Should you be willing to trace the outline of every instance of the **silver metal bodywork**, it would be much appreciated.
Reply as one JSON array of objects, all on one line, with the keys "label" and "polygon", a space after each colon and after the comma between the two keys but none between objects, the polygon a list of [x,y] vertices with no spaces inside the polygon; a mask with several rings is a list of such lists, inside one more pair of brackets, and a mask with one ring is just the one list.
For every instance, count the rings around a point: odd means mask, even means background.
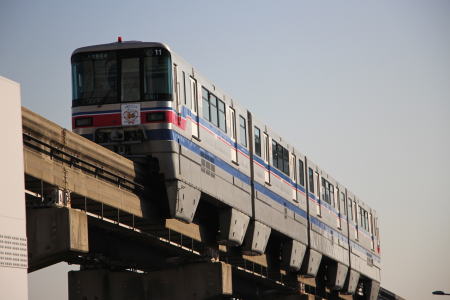
[{"label": "silver metal bodywork", "polygon": [[[333,288],[342,290],[346,276],[348,281],[358,281],[360,275],[375,281],[380,282],[380,268],[378,227],[372,225],[371,232],[363,231],[350,217],[338,196],[341,191],[346,197],[343,202],[347,203],[350,197],[376,219],[376,212],[354,196],[342,185],[282,138],[263,122],[254,117],[252,113],[242,107],[232,98],[163,44],[132,42],[121,44],[117,43],[81,48],[73,53],[114,50],[130,47],[163,47],[171,52],[174,82],[172,102],[140,102],[141,114],[150,111],[165,111],[173,117],[166,122],[137,125],[145,134],[144,142],[129,145],[133,155],[149,155],[158,160],[160,171],[164,176],[171,216],[187,222],[192,222],[199,202],[206,198],[214,200],[220,206],[220,233],[218,241],[230,245],[243,245],[243,250],[250,254],[263,254],[271,235],[276,234],[284,237],[283,250],[283,261],[290,270],[296,271],[304,267],[306,275],[315,276],[323,257],[335,263]],[[203,118],[202,86],[225,103],[226,132]],[[121,103],[98,106],[81,106],[72,108],[73,119],[80,116],[102,114],[106,112],[120,113]],[[272,155],[272,140],[289,151],[289,175],[275,168]],[[332,203],[324,202],[321,183],[323,178],[335,187]],[[76,132],[92,140],[98,127],[74,128]],[[255,154],[254,126],[260,129],[262,150],[260,155]],[[239,121],[241,116],[245,119],[247,145],[243,145]],[[300,185],[299,160],[304,163],[304,183]],[[308,171],[310,167],[313,172],[313,183],[309,181]],[[353,293],[357,287],[350,284],[348,292]],[[314,187],[314,192],[309,189],[310,185]]]}]

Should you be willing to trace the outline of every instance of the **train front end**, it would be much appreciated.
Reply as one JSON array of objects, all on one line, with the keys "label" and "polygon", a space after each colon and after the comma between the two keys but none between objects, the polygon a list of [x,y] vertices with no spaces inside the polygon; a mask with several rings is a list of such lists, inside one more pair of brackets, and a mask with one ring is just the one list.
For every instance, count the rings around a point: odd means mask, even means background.
[{"label": "train front end", "polygon": [[86,47],[75,50],[71,57],[72,69],[72,125],[73,131],[120,154],[127,155],[134,155],[149,154],[150,148],[151,132],[171,129],[177,118],[176,109],[173,105],[173,90],[171,53],[165,45],[158,43],[130,42],[119,42],[115,43]]}]

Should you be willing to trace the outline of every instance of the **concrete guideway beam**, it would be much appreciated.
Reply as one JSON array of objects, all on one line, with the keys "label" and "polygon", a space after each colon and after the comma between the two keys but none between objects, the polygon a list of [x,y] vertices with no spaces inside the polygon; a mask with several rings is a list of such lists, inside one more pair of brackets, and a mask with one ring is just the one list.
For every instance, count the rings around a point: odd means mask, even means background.
[{"label": "concrete guideway beam", "polygon": [[63,189],[119,209],[125,212],[141,217],[143,216],[143,211],[141,205],[141,199],[135,194],[126,190],[121,189],[117,186],[82,172],[82,171],[66,166],[59,162],[44,156],[39,153],[24,147],[24,159],[25,174],[29,175],[52,185],[57,186]]},{"label": "concrete guideway beam", "polygon": [[62,207],[64,208],[53,208],[27,209],[27,223],[28,251],[30,259],[29,266],[29,271],[34,271],[58,262],[63,261],[75,254],[87,253],[89,251],[88,232],[87,215],[83,212],[73,209]]},{"label": "concrete guideway beam", "polygon": [[122,177],[132,180],[138,176],[141,171],[136,169],[136,165],[128,159],[118,154],[108,150],[102,146],[95,143],[90,142],[81,136],[66,129],[33,112],[22,106],[22,121],[23,133],[36,138],[45,143],[50,144],[56,148],[68,153],[82,160],[90,161],[96,165],[103,167],[107,167],[112,172]]},{"label": "concrete guideway beam", "polygon": [[151,272],[146,274],[130,272],[113,272],[105,270],[93,270],[73,271],[69,273],[69,300],[84,300],[88,299],[107,300],[116,300],[131,299],[148,300],[153,299],[164,300],[174,299],[195,300],[208,299],[221,296],[231,295],[233,291],[232,286],[232,270],[230,265],[223,263],[199,263],[181,266],[177,268]]}]

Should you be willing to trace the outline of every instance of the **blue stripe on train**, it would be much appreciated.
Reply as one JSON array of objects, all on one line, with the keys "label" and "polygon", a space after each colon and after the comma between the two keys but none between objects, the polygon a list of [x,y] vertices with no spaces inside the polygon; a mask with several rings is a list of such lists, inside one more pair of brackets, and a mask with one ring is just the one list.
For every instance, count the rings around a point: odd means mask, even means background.
[{"label": "blue stripe on train", "polygon": [[[166,129],[158,129],[156,130],[150,130],[146,131],[147,137],[151,140],[163,140],[176,141],[186,148],[200,156],[203,152],[214,159],[214,164],[233,176],[238,178],[249,186],[251,183],[250,177],[242,173],[229,164],[185,137],[174,130]],[[307,215],[306,211],[295,205],[281,196],[258,183],[254,181],[255,189],[266,195],[266,196],[306,219]],[[333,228],[311,215],[311,222],[320,228],[336,236],[343,241],[347,241],[347,237]],[[379,261],[379,257],[369,251],[360,245],[352,242],[353,246],[359,248],[359,250],[364,249],[368,256],[373,257]]]},{"label": "blue stripe on train", "polygon": [[[229,164],[210,152],[206,150],[177,132],[169,129],[159,129],[157,130],[147,130],[146,133],[149,140],[161,140],[176,141],[186,148],[199,155],[206,154],[214,160],[214,164],[238,179],[250,186],[251,182],[250,177],[244,174]],[[259,183],[255,182],[255,189],[276,202],[306,219],[308,214],[302,209]],[[335,235],[342,240],[348,239],[342,234],[314,217],[311,217],[311,222],[323,230]],[[233,145],[235,142],[230,139],[230,138],[207,122],[200,118],[201,124],[228,142]],[[265,167],[274,173],[295,186],[300,190],[305,192],[304,188],[294,183],[290,178],[273,168],[263,162]],[[376,259],[379,261],[379,257],[375,255],[360,245],[352,242],[352,246],[364,251],[367,255]],[[84,134],[82,136],[93,141],[93,134]],[[154,110],[169,109],[166,107],[159,107],[155,108],[144,109],[146,110]],[[239,145],[239,150],[245,153],[249,153],[246,149]],[[190,111],[187,109],[183,111],[183,117],[187,114],[191,115]],[[255,160],[261,163],[261,159],[255,156]],[[309,197],[316,198],[312,193]],[[75,115],[88,114],[86,113],[80,113]]]},{"label": "blue stripe on train", "polygon": [[190,150],[198,155],[206,154],[213,160],[215,165],[222,169],[233,176],[239,179],[248,185],[252,184],[251,183],[250,177],[237,170],[233,167],[215,155],[208,151],[207,151],[195,143],[173,130],[167,129],[161,129],[157,130],[149,130],[145,132],[149,140],[165,140],[176,141],[186,148]]}]

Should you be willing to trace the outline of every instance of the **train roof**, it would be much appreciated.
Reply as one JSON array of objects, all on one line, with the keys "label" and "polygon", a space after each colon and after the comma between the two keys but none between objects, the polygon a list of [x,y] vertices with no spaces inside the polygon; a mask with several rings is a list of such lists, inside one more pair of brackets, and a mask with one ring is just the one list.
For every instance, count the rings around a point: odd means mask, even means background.
[{"label": "train roof", "polygon": [[78,48],[72,53],[72,56],[78,53],[92,52],[99,51],[105,51],[118,50],[127,49],[144,48],[159,47],[164,48],[170,51],[170,48],[166,44],[158,42],[152,42],[132,41],[118,41],[118,42],[89,46]]}]

